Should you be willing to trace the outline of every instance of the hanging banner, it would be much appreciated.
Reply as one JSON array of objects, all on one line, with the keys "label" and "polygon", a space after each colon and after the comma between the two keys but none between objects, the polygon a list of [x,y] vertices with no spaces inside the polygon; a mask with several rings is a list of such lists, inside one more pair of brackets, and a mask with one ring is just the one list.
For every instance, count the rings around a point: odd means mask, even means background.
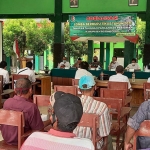
[{"label": "hanging banner", "polygon": [[94,14],[76,15],[71,15],[69,16],[70,32],[70,36],[72,37],[76,36],[81,37],[93,37],[112,36],[135,36],[136,34],[136,26],[137,14],[133,13],[128,13],[126,14]]}]

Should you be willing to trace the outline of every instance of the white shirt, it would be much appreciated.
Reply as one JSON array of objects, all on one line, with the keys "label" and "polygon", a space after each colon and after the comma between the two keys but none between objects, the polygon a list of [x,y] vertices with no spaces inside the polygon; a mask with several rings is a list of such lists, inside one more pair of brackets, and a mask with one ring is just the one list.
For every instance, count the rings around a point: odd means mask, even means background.
[{"label": "white shirt", "polygon": [[17,73],[17,74],[28,75],[29,76],[29,80],[32,82],[35,82],[36,80],[34,71],[27,67],[26,68],[20,69]]},{"label": "white shirt", "polygon": [[115,75],[110,76],[109,81],[123,82],[127,82],[128,84],[128,89],[132,88],[131,87],[130,81],[129,80],[127,76],[120,74],[122,73],[118,73]]},{"label": "white shirt", "polygon": [[150,76],[147,81],[148,82],[150,82]]},{"label": "white shirt", "polygon": [[132,63],[128,65],[125,69],[133,69],[137,70],[141,68],[139,66],[138,63],[135,63],[134,66]]},{"label": "white shirt", "polygon": [[9,75],[8,71],[2,68],[0,68],[0,75],[3,75],[3,84],[5,84],[9,83]]},{"label": "white shirt", "polygon": [[70,68],[70,63],[68,62],[61,62],[58,67],[59,68],[63,65],[65,65],[65,67]]},{"label": "white shirt", "polygon": [[78,68],[78,70],[77,70],[75,75],[75,79],[80,79],[81,77],[86,75],[87,76],[92,76],[93,78],[93,76],[90,72],[85,69]]},{"label": "white shirt", "polygon": [[116,67],[120,64],[116,61],[115,63],[111,63],[110,65],[110,69],[116,69]]}]

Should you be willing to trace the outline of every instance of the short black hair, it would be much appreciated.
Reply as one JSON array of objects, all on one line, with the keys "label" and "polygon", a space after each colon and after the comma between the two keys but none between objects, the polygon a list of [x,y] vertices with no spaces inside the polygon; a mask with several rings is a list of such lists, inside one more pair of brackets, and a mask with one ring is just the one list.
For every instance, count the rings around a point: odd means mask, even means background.
[{"label": "short black hair", "polygon": [[17,80],[15,84],[15,90],[17,95],[23,95],[28,93],[30,88],[32,87],[32,85],[31,81],[27,78],[21,78]]},{"label": "short black hair", "polygon": [[136,62],[136,59],[134,58],[131,60]]},{"label": "short black hair", "polygon": [[80,68],[83,69],[84,69],[88,70],[89,66],[89,65],[86,61],[82,61],[80,64]]},{"label": "short black hair", "polygon": [[116,72],[119,73],[123,73],[124,71],[124,70],[123,66],[119,65],[116,67]]},{"label": "short black hair", "polygon": [[57,126],[60,131],[67,132],[72,132],[77,126],[79,122],[74,122],[67,125],[66,126],[61,124],[61,122],[60,124],[58,119],[57,124]]},{"label": "short black hair", "polygon": [[78,58],[78,60],[83,60],[80,58]]},{"label": "short black hair", "polygon": [[5,61],[1,61],[0,64],[0,68],[4,68],[3,69],[7,66],[7,62]]},{"label": "short black hair", "polygon": [[114,55],[113,58],[114,56],[117,60],[117,56]]},{"label": "short black hair", "polygon": [[31,69],[33,65],[31,61],[27,61],[29,62],[26,62],[26,67],[30,68]]}]

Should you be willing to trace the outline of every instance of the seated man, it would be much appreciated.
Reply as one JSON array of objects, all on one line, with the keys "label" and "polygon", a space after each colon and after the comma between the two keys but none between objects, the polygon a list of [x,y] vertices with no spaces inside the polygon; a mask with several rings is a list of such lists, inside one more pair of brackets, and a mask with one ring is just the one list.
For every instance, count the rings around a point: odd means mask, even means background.
[{"label": "seated man", "polygon": [[17,74],[28,75],[29,77],[29,79],[31,82],[35,82],[36,80],[34,71],[32,70],[32,66],[33,66],[32,62],[27,62],[26,65],[26,67],[22,69],[20,69],[17,73]]},{"label": "seated man", "polygon": [[132,60],[132,63],[128,65],[125,69],[127,70],[132,69],[137,70],[141,70],[138,64],[137,62],[136,64],[136,59],[134,57]]},{"label": "seated man", "polygon": [[[16,95],[12,98],[7,99],[4,104],[3,109],[10,110],[19,111],[24,113],[25,124],[24,131],[25,133],[30,130],[42,130],[44,129],[44,125],[42,121],[40,113],[37,106],[35,104],[28,101],[29,98],[32,94],[32,88],[31,83],[29,79],[18,79],[15,84],[15,91],[17,95]],[[13,145],[17,145],[18,141],[18,131],[17,127],[2,125],[1,126],[1,131],[3,138],[7,144]]]},{"label": "seated man", "polygon": [[96,56],[93,57],[93,62],[91,64],[91,68],[93,68],[102,67],[101,63],[98,61],[98,57]]},{"label": "seated man", "polygon": [[116,72],[118,74],[110,76],[109,81],[123,82],[127,82],[128,84],[128,88],[130,91],[131,86],[130,82],[127,76],[123,75],[124,71],[124,70],[123,66],[119,65],[118,67],[117,65]]},{"label": "seated man", "polygon": [[117,62],[117,58],[118,57],[114,56],[113,55],[112,60],[109,66],[108,65],[109,69],[109,70],[116,69],[116,67],[120,64]]},{"label": "seated man", "polygon": [[3,75],[3,80],[4,88],[5,90],[5,84],[9,83],[9,74],[7,70],[6,71],[7,63],[8,62],[2,61],[0,63],[0,75]]},{"label": "seated man", "polygon": [[[83,111],[87,113],[94,113],[98,115],[99,115],[100,122],[100,126],[98,131],[98,135],[101,137],[104,137],[109,135],[111,128],[111,124],[109,110],[106,104],[102,102],[94,100],[93,95],[95,88],[95,84],[96,84],[93,77],[89,76],[82,76],[79,81],[79,87],[82,93],[81,100],[82,105],[83,107]],[[91,129],[89,128],[83,129],[83,127],[77,127],[74,131],[74,132],[78,137],[87,138],[91,139]],[[113,150],[112,142],[110,141],[111,139],[111,137],[109,137],[109,141],[108,150]],[[98,147],[96,148],[100,149],[102,147],[103,143],[103,141],[102,141],[97,144]]]},{"label": "seated man", "polygon": [[68,62],[66,57],[63,57],[63,61],[59,64],[58,63],[58,68],[70,68],[70,63]]},{"label": "seated man", "polygon": [[[150,101],[146,101],[142,103],[138,109],[138,110],[134,115],[133,117],[129,118],[128,122],[128,126],[125,139],[125,150],[129,150],[132,149],[133,145],[130,143],[132,142],[130,142],[134,135],[136,131],[140,126],[141,123],[145,120],[150,120]],[[137,149],[140,150],[138,149],[145,150],[143,149],[148,150],[150,149],[150,137],[138,137],[137,140]],[[147,149],[148,147],[149,149]]]},{"label": "seated man", "polygon": [[75,79],[79,79],[83,76],[87,75],[88,76],[92,76],[94,78],[92,74],[88,71],[89,65],[87,62],[83,61],[82,63],[81,61],[80,68],[77,69],[79,70],[77,70],[75,75]]},{"label": "seated man", "polygon": [[77,61],[72,67],[77,68],[79,68],[82,61],[81,57],[80,59],[79,57]]},{"label": "seated man", "polygon": [[24,143],[21,148],[21,150],[31,149],[46,150],[74,150],[94,150],[94,147],[92,143],[93,142],[88,139],[76,138],[76,136],[73,132],[73,131],[79,123],[83,113],[83,110],[80,98],[71,94],[66,93],[58,94],[58,96],[56,91],[56,93],[54,107],[55,117],[55,121],[56,121],[53,125],[53,129],[50,129],[48,133],[40,132],[35,132],[29,136],[27,140]]}]

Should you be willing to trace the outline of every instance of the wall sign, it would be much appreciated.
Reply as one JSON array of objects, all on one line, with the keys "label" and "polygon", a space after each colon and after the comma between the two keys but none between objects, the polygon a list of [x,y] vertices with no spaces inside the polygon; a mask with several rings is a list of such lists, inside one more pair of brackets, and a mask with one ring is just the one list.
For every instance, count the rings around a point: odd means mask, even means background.
[{"label": "wall sign", "polygon": [[70,36],[73,37],[77,36],[80,37],[92,37],[111,36],[135,36],[136,32],[136,25],[137,15],[134,13],[129,13],[127,14],[95,14],[77,15],[71,15],[69,16],[70,30]]}]

